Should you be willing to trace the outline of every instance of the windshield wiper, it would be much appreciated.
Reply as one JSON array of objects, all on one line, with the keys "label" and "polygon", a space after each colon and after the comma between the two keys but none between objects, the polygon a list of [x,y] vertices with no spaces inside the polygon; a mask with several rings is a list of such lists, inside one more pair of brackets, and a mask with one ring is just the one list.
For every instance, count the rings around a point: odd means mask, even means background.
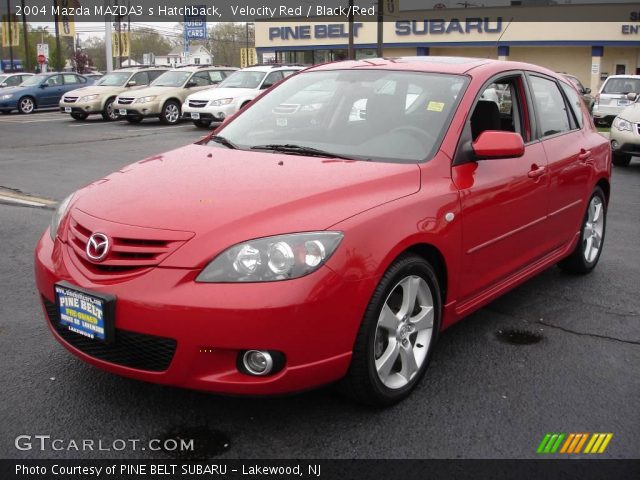
[{"label": "windshield wiper", "polygon": [[216,143],[218,143],[230,149],[238,149],[238,147],[233,143],[224,137],[222,136],[217,135],[213,135],[208,139]]},{"label": "windshield wiper", "polygon": [[290,154],[291,154],[326,157],[329,158],[336,158],[348,160],[355,160],[355,158],[350,157],[310,147],[292,144],[269,144],[267,145],[257,145],[250,148],[253,150],[270,150]]}]

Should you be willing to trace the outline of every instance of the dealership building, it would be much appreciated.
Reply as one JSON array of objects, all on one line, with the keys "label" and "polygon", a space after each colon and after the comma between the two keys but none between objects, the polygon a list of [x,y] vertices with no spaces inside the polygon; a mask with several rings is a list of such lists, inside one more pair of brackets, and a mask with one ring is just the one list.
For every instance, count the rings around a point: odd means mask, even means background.
[{"label": "dealership building", "polygon": [[[549,5],[542,7],[493,7],[416,11],[402,11],[387,15],[383,24],[383,53],[385,57],[404,56],[464,56],[521,61],[545,66],[555,71],[569,73],[578,77],[586,87],[596,91],[607,76],[615,74],[640,74],[640,14],[633,4],[610,4],[606,5]],[[255,22],[256,50],[263,61],[311,64],[347,59],[349,26],[344,17],[325,17],[309,19]],[[371,58],[376,56],[378,24],[361,16],[354,20],[354,43],[356,58]]]}]

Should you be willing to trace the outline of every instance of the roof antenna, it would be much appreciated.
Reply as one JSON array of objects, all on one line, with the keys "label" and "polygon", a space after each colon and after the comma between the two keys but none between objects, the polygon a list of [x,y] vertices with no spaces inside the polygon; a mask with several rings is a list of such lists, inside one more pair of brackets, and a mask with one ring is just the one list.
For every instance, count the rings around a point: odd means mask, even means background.
[{"label": "roof antenna", "polygon": [[513,21],[514,17],[511,17],[505,28],[501,33],[499,37],[496,41],[495,46],[496,50],[498,49],[499,45],[500,42],[503,36],[506,32]]}]

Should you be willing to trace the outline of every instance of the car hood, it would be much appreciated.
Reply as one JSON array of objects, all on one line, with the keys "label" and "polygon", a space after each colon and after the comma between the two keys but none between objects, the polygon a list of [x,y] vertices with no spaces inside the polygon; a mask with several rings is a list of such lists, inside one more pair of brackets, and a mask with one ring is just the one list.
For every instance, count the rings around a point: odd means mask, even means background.
[{"label": "car hood", "polygon": [[13,87],[7,87],[0,89],[0,97],[1,95],[14,94],[18,94],[26,91],[34,87],[25,87],[15,86]]},{"label": "car hood", "polygon": [[623,110],[618,116],[628,121],[635,123],[640,123],[640,103],[634,103]]},{"label": "car hood", "polygon": [[[416,164],[399,164],[343,160],[228,149],[203,145],[191,145],[138,162],[89,185],[79,193],[72,208],[109,222],[151,228],[195,233],[195,251],[201,248],[208,258],[212,251],[220,251],[236,243],[253,238],[286,233],[326,229],[347,218],[382,204],[417,192],[420,187],[420,170]],[[179,266],[189,266],[178,261]]]},{"label": "car hood", "polygon": [[65,96],[86,96],[95,94],[104,95],[111,95],[120,93],[127,89],[126,87],[118,86],[89,86],[76,89],[66,93]]},{"label": "car hood", "polygon": [[234,98],[248,96],[256,96],[261,92],[257,89],[239,88],[229,88],[219,87],[214,89],[209,89],[195,93],[189,96],[189,99],[202,99],[211,100],[225,98]]},{"label": "car hood", "polygon": [[122,92],[122,97],[138,98],[148,96],[159,96],[171,93],[177,90],[182,90],[182,87],[158,87],[151,86],[128,92]]}]

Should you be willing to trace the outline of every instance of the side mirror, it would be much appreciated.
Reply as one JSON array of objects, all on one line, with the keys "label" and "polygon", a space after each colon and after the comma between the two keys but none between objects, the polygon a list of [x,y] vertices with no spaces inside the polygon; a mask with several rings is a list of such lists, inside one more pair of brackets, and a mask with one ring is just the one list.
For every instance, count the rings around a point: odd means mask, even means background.
[{"label": "side mirror", "polygon": [[7,83],[5,82],[1,83],[0,84],[0,88],[3,88],[7,86]]},{"label": "side mirror", "polygon": [[190,88],[198,86],[196,85],[198,84],[194,81],[189,81],[185,86],[185,88]]},{"label": "side mirror", "polygon": [[128,82],[127,83],[126,87],[132,87],[137,85],[137,82],[132,80]]},{"label": "side mirror", "polygon": [[275,84],[265,84],[267,83],[263,84],[260,88],[261,90],[263,89],[267,89],[273,86]]},{"label": "side mirror", "polygon": [[47,88],[49,85],[46,83],[42,83],[41,85],[40,83],[40,88]]},{"label": "side mirror", "polygon": [[475,156],[479,159],[489,159],[512,158],[520,157],[524,155],[524,143],[520,134],[513,132],[487,130],[481,133],[478,137],[472,144],[472,148]]},{"label": "side mirror", "polygon": [[634,102],[637,100],[638,96],[638,94],[634,92],[629,92],[627,95],[627,99],[633,102]]},{"label": "side mirror", "polygon": [[584,94],[590,94],[592,90],[590,89],[592,88],[586,87],[584,90]]}]

